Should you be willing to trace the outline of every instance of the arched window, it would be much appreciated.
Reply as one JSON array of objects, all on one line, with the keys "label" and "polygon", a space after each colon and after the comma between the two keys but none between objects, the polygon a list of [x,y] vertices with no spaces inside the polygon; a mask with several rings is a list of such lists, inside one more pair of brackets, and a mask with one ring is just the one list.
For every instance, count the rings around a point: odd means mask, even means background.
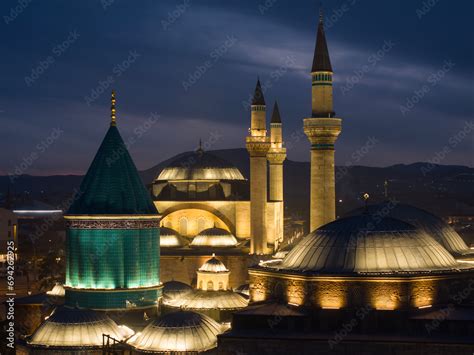
[{"label": "arched window", "polygon": [[188,235],[187,234],[188,224],[187,218],[185,217],[181,217],[179,220],[179,233],[184,236]]},{"label": "arched window", "polygon": [[213,280],[212,282],[211,280],[207,282],[207,290],[213,290]]},{"label": "arched window", "polygon": [[220,290],[224,290],[224,287],[223,282],[219,282],[218,285],[218,289]]}]

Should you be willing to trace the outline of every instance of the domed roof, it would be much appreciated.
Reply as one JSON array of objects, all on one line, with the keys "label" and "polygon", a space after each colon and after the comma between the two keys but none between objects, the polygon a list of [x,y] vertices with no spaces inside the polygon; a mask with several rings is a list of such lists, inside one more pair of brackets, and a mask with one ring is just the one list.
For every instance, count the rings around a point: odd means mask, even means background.
[{"label": "domed roof", "polygon": [[301,272],[311,272],[335,274],[358,273],[387,273],[410,272],[424,272],[460,269],[459,265],[450,253],[425,232],[405,222],[388,217],[383,217],[367,214],[343,218],[322,226],[301,240],[288,254],[281,263],[270,266],[280,269],[293,270]]},{"label": "domed roof", "polygon": [[157,181],[170,180],[245,180],[238,168],[237,168],[229,162],[209,152],[206,152],[199,148],[197,151],[184,153],[176,159],[171,162],[158,176]]},{"label": "domed roof", "polygon": [[62,284],[60,283],[56,283],[54,287],[49,291],[45,292],[48,294],[46,295],[52,296],[61,297],[65,296],[65,290]]},{"label": "domed roof", "polygon": [[182,298],[179,302],[173,304],[173,307],[179,307],[183,309],[196,310],[208,310],[212,309],[227,310],[231,310],[243,308],[248,305],[248,300],[240,294],[232,291],[212,291],[196,290]]},{"label": "domed roof", "polygon": [[202,231],[196,236],[194,238],[190,245],[193,247],[235,247],[238,243],[237,239],[228,231],[224,229],[214,227]]},{"label": "domed roof", "polygon": [[164,283],[162,293],[163,291],[163,298],[165,303],[172,302],[179,300],[193,291],[191,286],[181,282],[172,280],[174,281],[169,281]]},{"label": "domed roof", "polygon": [[206,315],[187,311],[178,311],[167,314],[148,325],[144,330],[128,342],[138,350],[150,352],[201,352],[213,348],[217,345],[217,335],[221,333],[222,329],[221,325]]},{"label": "domed roof", "polygon": [[124,328],[119,326],[104,313],[95,312],[90,310],[70,308],[66,307],[58,307],[48,319],[44,321],[27,342],[31,345],[41,347],[45,346],[50,347],[102,347],[102,334],[107,334],[118,340],[123,340],[127,338],[132,334]]},{"label": "domed roof", "polygon": [[[469,248],[459,234],[450,226],[440,218],[424,210],[407,204],[395,203],[389,201],[372,205],[367,207],[369,213],[375,215],[382,213],[386,215],[403,221],[409,223],[418,228],[426,232],[442,245],[451,253],[457,255],[474,254]],[[359,208],[348,213],[348,216],[361,214],[366,208]]]},{"label": "domed roof", "polygon": [[221,273],[224,272],[229,272],[229,271],[223,263],[215,257],[214,253],[212,257],[212,258],[206,261],[199,269],[200,272]]},{"label": "domed roof", "polygon": [[93,215],[97,214],[118,215],[157,215],[158,213],[152,200],[140,177],[133,161],[129,154],[126,146],[116,126],[110,126],[96,154],[94,159],[81,183],[79,193],[66,214],[73,215]]},{"label": "domed roof", "polygon": [[160,247],[165,248],[179,247],[183,247],[189,244],[189,241],[178,233],[178,232],[170,228],[164,227],[160,227]]},{"label": "domed roof", "polygon": [[248,297],[250,294],[250,289],[249,284],[243,284],[236,288],[234,291],[235,292],[242,294]]}]

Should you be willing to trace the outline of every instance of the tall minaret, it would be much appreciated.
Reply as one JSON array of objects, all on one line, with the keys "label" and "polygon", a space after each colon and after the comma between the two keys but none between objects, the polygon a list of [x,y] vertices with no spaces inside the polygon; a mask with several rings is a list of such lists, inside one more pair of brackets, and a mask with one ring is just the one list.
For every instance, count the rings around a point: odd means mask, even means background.
[{"label": "tall minaret", "polygon": [[286,148],[283,147],[282,130],[282,126],[281,119],[277,102],[275,102],[270,125],[271,131],[271,147],[267,155],[270,166],[270,192],[269,197],[271,201],[283,201],[283,163],[286,158]]},{"label": "tall minaret", "polygon": [[304,131],[311,144],[311,171],[310,212],[310,232],[335,219],[335,177],[334,154],[334,145],[341,130],[341,118],[335,118],[335,113],[333,109],[333,97],[332,78],[333,74],[324,31],[323,18],[321,11],[318,28],[317,39],[311,72],[312,82],[312,117],[304,119]]},{"label": "tall minaret", "polygon": [[251,237],[251,254],[265,254],[267,251],[266,228],[267,183],[267,153],[270,148],[270,139],[267,135],[266,124],[266,107],[262,89],[258,79],[251,107],[251,127],[249,130],[249,135],[246,139],[246,146],[250,156],[250,213],[251,219],[250,223]]}]

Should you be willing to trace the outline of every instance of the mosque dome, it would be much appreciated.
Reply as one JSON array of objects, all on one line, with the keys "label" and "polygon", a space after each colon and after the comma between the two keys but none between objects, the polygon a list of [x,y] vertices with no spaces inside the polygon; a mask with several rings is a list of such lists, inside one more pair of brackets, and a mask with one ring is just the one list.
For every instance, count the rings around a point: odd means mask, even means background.
[{"label": "mosque dome", "polygon": [[224,264],[213,255],[211,259],[207,260],[199,269],[200,272],[219,273],[225,272],[229,272],[229,271]]},{"label": "mosque dome", "polygon": [[[424,210],[407,204],[395,203],[388,201],[381,203],[367,206],[368,212],[373,215],[382,214],[398,219],[411,224],[416,227],[426,232],[447,249],[448,251],[456,256],[461,255],[474,254],[469,248],[459,234],[448,224],[438,217]],[[360,214],[366,208],[359,208],[348,213],[349,216]]]},{"label": "mosque dome", "polygon": [[177,301],[191,293],[193,290],[191,286],[181,282],[177,281],[168,281],[163,284],[163,298],[165,303]]},{"label": "mosque dome", "polygon": [[195,237],[190,245],[193,247],[232,247],[237,246],[238,242],[234,235],[225,229],[213,227],[202,231]]},{"label": "mosque dome", "polygon": [[165,315],[147,326],[142,332],[131,339],[129,343],[139,351],[148,352],[201,352],[214,348],[217,344],[217,335],[221,333],[222,329],[221,325],[206,315],[187,311],[177,311]]},{"label": "mosque dome", "polygon": [[134,334],[129,328],[123,326],[119,326],[104,313],[95,312],[90,310],[64,307],[58,307],[49,318],[45,320],[37,330],[33,334],[28,342],[33,347],[78,348],[97,347],[101,347],[103,342],[102,334],[107,334],[116,339],[121,340],[125,340]]},{"label": "mosque dome", "polygon": [[171,248],[175,247],[176,248],[183,247],[189,244],[189,242],[186,238],[182,236],[176,231],[170,228],[164,227],[160,227],[160,247],[165,248]]},{"label": "mosque dome", "polygon": [[227,161],[209,152],[199,149],[196,151],[184,153],[174,160],[161,172],[156,180],[158,181],[175,180],[245,180],[239,169]]},{"label": "mosque dome", "polygon": [[281,263],[269,265],[269,267],[300,272],[309,272],[333,274],[374,273],[396,273],[403,272],[412,273],[459,269],[461,267],[447,250],[423,230],[418,229],[408,223],[389,217],[379,217],[365,213],[361,215],[343,218],[322,226],[301,240],[287,255]]},{"label": "mosque dome", "polygon": [[176,303],[173,307],[179,307],[184,309],[200,311],[211,310],[232,310],[244,308],[248,305],[248,300],[240,294],[232,291],[211,291],[197,290],[182,298],[180,302]]}]

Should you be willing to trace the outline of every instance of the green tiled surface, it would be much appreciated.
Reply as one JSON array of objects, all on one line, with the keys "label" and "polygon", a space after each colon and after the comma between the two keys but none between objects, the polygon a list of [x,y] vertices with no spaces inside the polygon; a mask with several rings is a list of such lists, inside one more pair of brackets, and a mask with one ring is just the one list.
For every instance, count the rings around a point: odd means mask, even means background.
[{"label": "green tiled surface", "polygon": [[72,215],[95,214],[116,214],[121,215],[140,214],[157,214],[157,210],[151,200],[149,193],[145,187],[129,154],[117,127],[111,125],[88,171],[81,184],[79,195],[66,214]]},{"label": "green tiled surface", "polygon": [[67,237],[67,259],[66,282],[68,286],[80,288],[130,288],[154,286],[159,284],[159,228],[149,229],[111,229],[107,230],[99,229],[69,229]]},{"label": "green tiled surface", "polygon": [[146,307],[156,305],[158,299],[161,295],[161,290],[154,289],[148,290],[128,290],[116,292],[99,291],[91,292],[83,292],[67,288],[65,298],[66,305],[77,307],[92,309],[122,309],[137,307]]}]

